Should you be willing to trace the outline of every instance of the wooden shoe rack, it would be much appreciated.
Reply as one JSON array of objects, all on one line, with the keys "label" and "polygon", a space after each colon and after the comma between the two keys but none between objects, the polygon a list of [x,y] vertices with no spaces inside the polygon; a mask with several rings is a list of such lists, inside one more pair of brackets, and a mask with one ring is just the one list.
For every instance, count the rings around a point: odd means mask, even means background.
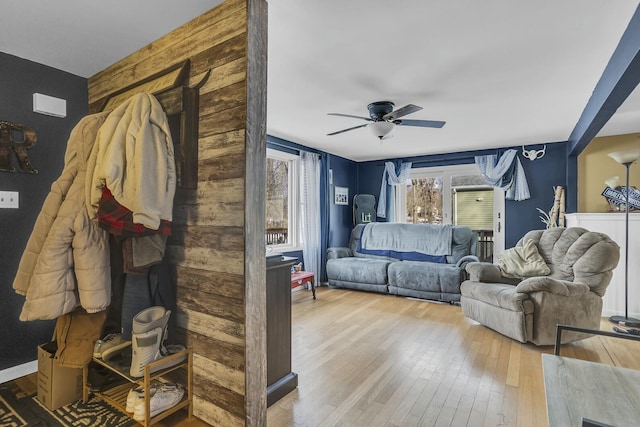
[{"label": "wooden shoe rack", "polygon": [[[186,349],[145,365],[143,376],[138,378],[129,375],[129,367],[124,367],[95,358],[91,359],[96,363],[112,371],[127,380],[124,384],[120,384],[99,391],[93,390],[87,381],[89,367],[84,367],[83,372],[83,401],[87,403],[90,393],[110,404],[133,419],[133,413],[126,413],[126,402],[129,391],[139,386],[144,387],[145,403],[145,419],[137,422],[146,427],[156,423],[173,413],[188,406],[188,415],[191,419],[193,412],[192,379],[192,349]],[[182,375],[186,369],[186,379],[185,396],[178,404],[150,418],[150,411],[149,386],[153,380],[176,382],[172,377]],[[164,365],[172,360],[179,360],[184,359],[175,365],[152,373],[153,368]]]}]

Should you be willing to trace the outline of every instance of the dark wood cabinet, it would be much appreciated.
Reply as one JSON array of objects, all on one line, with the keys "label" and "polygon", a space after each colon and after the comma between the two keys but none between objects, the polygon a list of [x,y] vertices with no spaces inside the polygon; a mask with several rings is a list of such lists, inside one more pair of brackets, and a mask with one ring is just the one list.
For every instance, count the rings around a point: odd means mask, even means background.
[{"label": "dark wood cabinet", "polygon": [[268,407],[298,386],[298,375],[291,371],[291,269],[297,258],[285,257],[279,260],[267,260],[266,285],[267,321],[266,325],[267,337],[267,405]]}]

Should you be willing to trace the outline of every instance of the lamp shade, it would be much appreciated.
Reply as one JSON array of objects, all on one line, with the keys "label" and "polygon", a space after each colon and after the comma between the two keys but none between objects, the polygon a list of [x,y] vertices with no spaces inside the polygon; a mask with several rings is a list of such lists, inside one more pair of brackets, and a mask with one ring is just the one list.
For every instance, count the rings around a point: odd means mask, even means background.
[{"label": "lamp shade", "polygon": [[383,121],[374,121],[368,125],[368,126],[374,134],[374,135],[380,139],[382,139],[390,133],[393,129],[395,125],[391,122]]},{"label": "lamp shade", "polygon": [[613,152],[608,154],[614,160],[621,164],[630,164],[634,162],[640,158],[640,149],[635,149],[633,150],[621,151],[617,152]]},{"label": "lamp shade", "polygon": [[621,186],[620,180],[619,176],[614,176],[605,180],[604,183],[609,187],[614,189],[620,186]]}]

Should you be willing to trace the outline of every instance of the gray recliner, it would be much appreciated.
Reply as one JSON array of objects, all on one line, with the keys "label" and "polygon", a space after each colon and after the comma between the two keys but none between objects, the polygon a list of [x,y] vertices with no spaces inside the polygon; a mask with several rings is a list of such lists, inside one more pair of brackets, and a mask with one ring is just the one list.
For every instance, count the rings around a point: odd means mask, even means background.
[{"label": "gray recliner", "polygon": [[[577,227],[529,231],[515,246],[523,246],[529,239],[533,241],[540,255],[549,268],[550,274],[543,276],[516,278],[505,277],[499,265],[488,263],[469,263],[466,268],[470,278],[460,286],[462,312],[468,317],[504,335],[524,343],[529,342],[539,345],[551,345],[555,344],[556,324],[563,324],[599,330],[602,311],[602,298],[611,279],[613,269],[617,266],[620,255],[620,247],[606,235]],[[561,334],[563,343],[584,339],[590,335],[578,333]]]}]

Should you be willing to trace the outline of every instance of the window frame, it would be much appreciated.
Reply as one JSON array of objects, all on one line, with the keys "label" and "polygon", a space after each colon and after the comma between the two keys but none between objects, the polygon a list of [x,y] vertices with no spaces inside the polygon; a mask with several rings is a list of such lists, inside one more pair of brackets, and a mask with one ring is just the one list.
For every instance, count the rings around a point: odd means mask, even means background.
[{"label": "window frame", "polygon": [[[276,160],[288,162],[288,214],[287,243],[272,245],[266,246],[276,252],[289,252],[302,250],[300,215],[300,202],[299,169],[300,155],[269,148],[266,149],[266,157]],[[266,227],[265,229],[265,238],[266,236]]]},{"label": "window frame", "polygon": [[[470,174],[480,174],[475,164],[458,164],[460,165],[439,166],[416,168],[412,168],[408,180],[441,177],[443,178],[442,200],[443,206],[443,224],[452,224],[453,219],[451,209],[451,202],[452,204],[450,181],[452,176],[457,175]],[[406,200],[407,194],[405,185],[400,185],[396,191],[396,216],[398,222],[407,222],[406,209]]]}]

